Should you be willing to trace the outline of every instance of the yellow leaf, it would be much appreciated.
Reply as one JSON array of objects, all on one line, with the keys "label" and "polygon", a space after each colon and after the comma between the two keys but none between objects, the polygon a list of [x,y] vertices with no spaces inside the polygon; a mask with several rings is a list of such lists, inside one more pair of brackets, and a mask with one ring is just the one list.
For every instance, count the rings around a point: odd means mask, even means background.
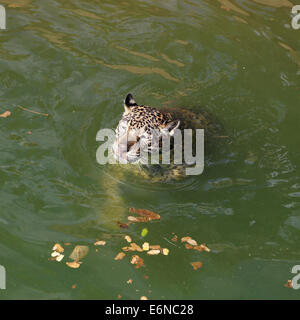
[{"label": "yellow leaf", "polygon": [[148,251],[149,249],[149,243],[147,242],[145,242],[142,247],[144,251]]},{"label": "yellow leaf", "polygon": [[168,255],[169,253],[169,249],[165,248],[162,250],[163,255]]}]

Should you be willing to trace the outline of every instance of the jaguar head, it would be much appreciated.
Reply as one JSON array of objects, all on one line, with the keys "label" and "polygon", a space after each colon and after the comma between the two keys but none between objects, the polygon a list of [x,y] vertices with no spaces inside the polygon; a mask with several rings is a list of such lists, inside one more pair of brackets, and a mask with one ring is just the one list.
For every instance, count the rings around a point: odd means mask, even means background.
[{"label": "jaguar head", "polygon": [[161,147],[161,140],[163,136],[166,137],[174,135],[174,130],[178,128],[180,124],[180,121],[172,118],[170,114],[162,112],[152,107],[142,105],[138,105],[131,94],[128,94],[124,102],[124,108],[125,110],[120,120],[116,129],[116,138],[113,144],[112,149],[114,157],[121,162],[132,163],[138,162],[141,158],[141,154],[147,154],[159,151]]}]

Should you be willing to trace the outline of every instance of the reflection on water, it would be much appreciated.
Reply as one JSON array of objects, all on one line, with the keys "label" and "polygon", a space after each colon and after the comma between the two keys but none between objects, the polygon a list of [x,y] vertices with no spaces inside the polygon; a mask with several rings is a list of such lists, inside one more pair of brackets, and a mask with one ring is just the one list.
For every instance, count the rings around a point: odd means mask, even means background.
[{"label": "reflection on water", "polygon": [[[284,287],[293,265],[299,261],[299,151],[297,131],[299,124],[299,39],[300,31],[292,30],[290,10],[293,4],[290,0],[147,1],[65,1],[1,0],[7,9],[7,30],[0,32],[0,113],[10,109],[13,115],[0,121],[0,185],[1,191],[0,234],[0,261],[8,271],[8,283],[4,298],[90,298],[115,299],[119,293],[125,298],[138,299],[142,294],[151,299],[206,298],[297,298],[297,292]],[[123,111],[123,98],[131,91],[140,102],[158,107],[186,107],[195,111],[204,110],[212,114],[224,129],[218,141],[206,146],[205,170],[203,175],[160,183],[121,167],[98,166],[95,156],[98,145],[94,138],[99,128],[115,128]],[[146,270],[134,270],[128,261],[117,263],[113,259],[124,245],[123,236],[128,233],[138,243],[145,241],[140,235],[144,225],[136,224],[125,230],[118,229],[115,220],[126,221],[129,207],[144,208],[158,212],[162,218],[160,222],[148,224],[147,242],[170,247],[169,257],[145,257]],[[76,275],[63,265],[48,262],[49,252],[55,242],[92,245],[96,239],[107,239],[107,246],[98,252],[92,249]],[[201,243],[207,243],[212,250],[210,254],[187,251],[179,244],[170,244],[174,232],[179,237],[189,235]],[[191,272],[189,261],[203,261],[201,272]],[[22,110],[18,105],[50,116],[45,117]],[[134,279],[135,287],[125,286],[129,278]],[[76,280],[77,290],[70,289]]]}]

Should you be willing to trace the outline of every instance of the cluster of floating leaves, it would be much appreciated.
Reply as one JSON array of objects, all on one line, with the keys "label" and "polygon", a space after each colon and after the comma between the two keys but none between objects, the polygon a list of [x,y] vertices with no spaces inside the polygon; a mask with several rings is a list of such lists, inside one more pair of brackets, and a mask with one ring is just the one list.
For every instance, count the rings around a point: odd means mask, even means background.
[{"label": "cluster of floating leaves", "polygon": [[[82,263],[81,259],[85,257],[88,253],[90,247],[82,245],[76,245],[69,257],[69,258],[74,261],[67,261],[66,264],[68,267],[76,269],[79,268]],[[61,253],[64,253],[64,248],[59,244],[57,243],[53,246],[51,256],[51,260],[56,260],[54,261],[61,262],[65,256]],[[65,244],[68,245],[70,244]]]},{"label": "cluster of floating leaves", "polygon": [[[145,266],[143,257],[138,256],[144,254],[152,256],[161,254],[165,256],[169,255],[170,250],[159,245],[146,242],[140,245],[132,241],[132,239],[129,235],[125,235],[124,238],[128,245],[123,247],[121,252],[118,253],[114,258],[115,261],[121,260],[129,253],[133,253],[130,259],[130,263],[138,269]],[[129,223],[125,223],[117,221],[118,226],[123,229],[127,229],[131,223],[149,222],[155,220],[160,220],[160,215],[149,210],[130,208],[129,212],[139,216],[128,216]],[[81,260],[89,253],[89,246],[80,245],[76,245],[69,257],[72,261],[67,261],[66,264],[69,268],[77,269],[81,266],[82,262]],[[181,237],[181,243],[184,243],[186,249],[192,249],[198,251],[203,251],[210,252],[210,249],[206,245],[202,244],[198,245],[197,241],[193,239],[189,236]],[[60,244],[56,243],[52,249],[51,259],[60,262],[64,259],[64,249]],[[190,263],[195,271],[202,267],[203,263],[199,261]],[[98,240],[94,242],[94,246],[106,246],[106,241],[102,240]],[[144,237],[148,234],[148,228],[143,228],[141,232],[141,236]],[[170,241],[177,242],[178,240],[178,236],[174,235]],[[130,279],[126,282],[131,285],[134,281]],[[142,295],[141,300],[147,300],[147,297],[143,296]],[[70,245],[70,243],[65,243],[65,245]],[[120,294],[117,299],[121,299]],[[146,279],[150,277],[145,275]]]}]

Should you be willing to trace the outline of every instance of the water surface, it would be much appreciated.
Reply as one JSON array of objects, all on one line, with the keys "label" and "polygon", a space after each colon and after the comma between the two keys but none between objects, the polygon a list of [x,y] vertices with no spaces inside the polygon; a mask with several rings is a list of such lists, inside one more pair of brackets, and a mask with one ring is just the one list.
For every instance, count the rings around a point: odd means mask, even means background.
[{"label": "water surface", "polygon": [[[62,1],[2,0],[7,12],[7,30],[0,32],[0,114],[7,110],[13,112],[9,118],[0,118],[0,263],[7,269],[7,290],[0,290],[0,299],[116,299],[119,293],[123,299],[138,299],[144,295],[151,299],[298,299],[300,292],[283,286],[292,277],[291,268],[300,262],[300,201],[299,154],[300,30],[291,29],[291,0],[148,1]],[[115,127],[123,110],[122,102],[128,92],[132,92],[139,103],[157,106],[186,106],[196,111],[201,107],[215,116],[224,128],[223,134],[231,137],[209,148],[203,174],[163,184],[156,183],[97,164],[95,155],[99,144],[95,139],[98,129]],[[136,269],[129,263],[129,254],[121,261],[114,261],[114,257],[126,243],[123,237],[127,233],[140,245],[145,241],[171,249],[169,256],[144,256],[146,268]],[[131,225],[128,230],[118,229],[114,220],[126,221],[129,207],[144,208],[158,212],[162,218],[160,222]],[[90,246],[90,252],[79,269],[70,269],[65,264],[72,249],[77,244]],[[175,233],[180,238],[188,235],[211,248],[211,253],[186,250],[180,242],[169,243]],[[48,260],[55,242],[72,244],[66,248],[66,258],[60,263]],[[189,264],[193,261],[203,261],[203,267],[195,272]],[[108,243],[96,251],[93,244],[98,238]],[[143,227],[148,227],[148,235],[143,239],[140,234]],[[41,113],[28,112],[18,106]],[[133,284],[125,283],[131,277]]]}]

